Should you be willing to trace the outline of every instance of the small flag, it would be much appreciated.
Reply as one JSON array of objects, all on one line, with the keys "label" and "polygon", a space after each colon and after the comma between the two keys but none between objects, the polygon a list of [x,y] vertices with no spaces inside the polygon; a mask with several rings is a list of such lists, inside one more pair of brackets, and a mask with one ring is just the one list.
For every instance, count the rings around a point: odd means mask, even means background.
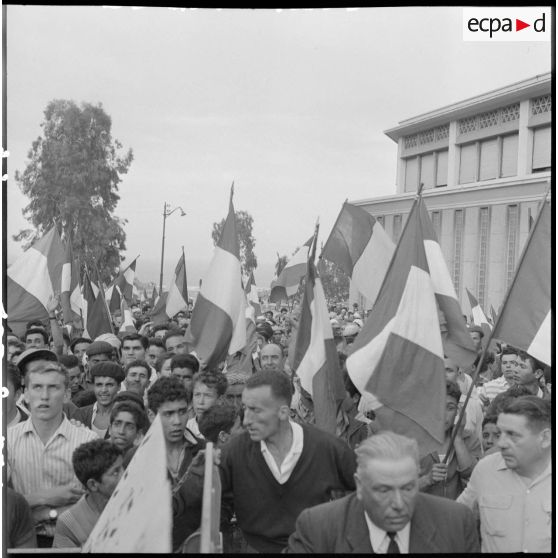
[{"label": "small flag", "polygon": [[114,282],[109,287],[105,293],[105,298],[108,303],[110,313],[113,313],[121,308],[121,303],[122,297],[120,289]]},{"label": "small flag", "polygon": [[245,297],[241,280],[240,250],[233,204],[233,188],[231,188],[229,211],[219,240],[215,248],[214,255],[199,291],[193,311],[190,326],[188,330],[197,354],[209,369],[226,359],[227,354],[233,354],[242,349],[246,344]]},{"label": "small flag", "polygon": [[121,305],[122,324],[119,329],[119,333],[136,333],[137,331],[135,327],[131,311],[127,303],[124,298],[122,298]]},{"label": "small flag", "polygon": [[493,337],[525,351],[538,360],[551,366],[552,346],[552,331],[551,298],[552,289],[551,270],[552,251],[551,246],[551,212],[550,203],[547,199],[541,208],[524,249],[513,280],[509,288],[493,332]]},{"label": "small flag", "polygon": [[136,263],[139,256],[137,256],[131,263],[129,266],[124,269],[124,271],[120,271],[115,280],[114,284],[119,286],[122,295],[130,305],[133,301],[134,283]]},{"label": "small flag", "polygon": [[[88,539],[82,548],[82,552],[91,553],[171,553],[172,549],[171,539],[172,533],[172,496],[170,483],[167,476],[167,451],[160,416],[157,415],[96,523]],[[149,471],[149,482],[146,482],[146,471]]]},{"label": "small flag", "polygon": [[312,237],[305,242],[303,246],[297,249],[292,257],[287,263],[276,279],[271,283],[271,291],[269,297],[269,302],[280,302],[297,293],[301,279],[307,274],[307,269],[308,251],[314,238]]},{"label": "small flag", "polygon": [[[88,273],[85,270],[84,272],[82,284],[83,291],[82,296],[82,305],[84,328],[85,332],[87,332],[87,328],[88,318],[89,309],[92,308],[96,298],[94,293]],[[92,339],[95,338],[88,334],[87,337]]]},{"label": "small flag", "polygon": [[91,338],[94,339],[100,335],[106,333],[113,333],[112,321],[102,291],[99,291],[99,295],[97,296],[92,304],[88,304],[87,315],[87,330]]},{"label": "small flag", "polygon": [[295,347],[293,366],[302,386],[310,395],[313,401],[315,421],[316,426],[335,435],[340,406],[346,395],[331,325],[328,314],[327,305],[322,285],[317,273],[313,260],[315,248],[308,262],[308,268]]},{"label": "small flag", "polygon": [[79,290],[79,273],[77,264],[74,260],[70,241],[68,240],[65,249],[65,260],[62,268],[61,283],[61,305],[63,313],[64,324],[77,324],[80,320],[80,315],[79,311],[81,307],[78,296]]},{"label": "small flag", "polygon": [[475,296],[466,288],[466,290],[469,300],[474,324],[482,328],[484,332],[485,337],[488,337],[492,328],[483,310]]},{"label": "small flag", "polygon": [[245,290],[246,296],[248,303],[247,313],[250,313],[251,318],[255,321],[255,317],[261,315],[261,307],[258,296],[253,271],[251,271]]},{"label": "small flag", "polygon": [[6,298],[9,324],[15,332],[24,333],[26,323],[32,319],[39,320],[48,318],[48,312],[46,306],[49,298],[61,292],[61,280],[63,267],[65,260],[65,249],[55,225],[48,232],[21,255],[7,270],[7,294]]},{"label": "small flag", "polygon": [[362,404],[368,403],[375,412],[380,426],[414,437],[418,441],[422,456],[438,449],[444,438],[445,392],[444,353],[461,365],[471,365],[477,355],[462,317],[453,286],[431,223],[420,196],[413,206],[371,313],[354,342],[352,350],[347,359],[347,369],[354,384],[363,395]]},{"label": "small flag", "polygon": [[171,318],[176,315],[179,311],[187,309],[188,305],[188,295],[187,284],[186,267],[184,251],[183,251],[176,267],[174,280],[170,286],[166,302],[165,313]]},{"label": "small flag", "polygon": [[159,294],[158,293],[155,285],[154,284],[151,296],[151,304],[152,308],[154,308],[158,298],[159,298]]},{"label": "small flag", "polygon": [[158,296],[155,304],[151,312],[151,320],[153,321],[153,325],[159,325],[168,322],[169,318],[166,312],[166,305],[168,294],[168,292],[164,292],[159,296]]},{"label": "small flag", "polygon": [[395,249],[395,245],[389,237],[380,223],[370,214],[360,207],[345,202],[322,251],[322,256],[343,269],[364,299],[364,306],[367,310],[372,307],[377,296]]}]

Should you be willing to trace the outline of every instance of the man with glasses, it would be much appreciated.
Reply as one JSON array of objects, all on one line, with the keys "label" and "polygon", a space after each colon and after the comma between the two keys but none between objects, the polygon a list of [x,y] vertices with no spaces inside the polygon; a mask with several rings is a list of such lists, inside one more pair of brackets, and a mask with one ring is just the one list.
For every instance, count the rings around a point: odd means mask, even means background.
[{"label": "man with glasses", "polygon": [[63,412],[63,404],[69,400],[69,374],[58,362],[48,356],[55,356],[53,352],[41,350],[48,354],[32,361],[24,360],[25,372],[24,381],[26,390],[24,396],[30,410],[30,418],[8,429],[7,436],[7,474],[8,480],[16,491],[24,495],[31,509],[34,519],[39,547],[51,547],[58,515],[81,497],[83,491],[72,467],[72,455],[74,450],[83,443],[97,438],[96,434],[85,428],[72,425]]}]

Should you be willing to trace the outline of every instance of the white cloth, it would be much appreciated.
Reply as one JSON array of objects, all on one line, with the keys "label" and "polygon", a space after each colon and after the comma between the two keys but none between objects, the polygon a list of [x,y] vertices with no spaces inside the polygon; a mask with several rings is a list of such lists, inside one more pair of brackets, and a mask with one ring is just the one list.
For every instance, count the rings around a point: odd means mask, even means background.
[{"label": "white cloth", "polygon": [[196,417],[193,417],[187,421],[186,426],[187,429],[198,438],[203,439],[205,439],[203,435],[200,431],[198,425]]},{"label": "white cloth", "polygon": [[[374,553],[386,553],[390,542],[390,539],[386,531],[376,526],[365,512],[365,518],[369,531],[370,542]],[[394,539],[398,546],[401,554],[409,554],[410,526],[410,521],[403,529],[397,532]]]},{"label": "white cloth", "polygon": [[260,441],[260,445],[263,457],[275,479],[282,485],[287,482],[299,459],[303,449],[303,430],[301,426],[294,422],[290,421],[290,425],[292,430],[292,444],[282,463],[278,465],[264,440]]}]

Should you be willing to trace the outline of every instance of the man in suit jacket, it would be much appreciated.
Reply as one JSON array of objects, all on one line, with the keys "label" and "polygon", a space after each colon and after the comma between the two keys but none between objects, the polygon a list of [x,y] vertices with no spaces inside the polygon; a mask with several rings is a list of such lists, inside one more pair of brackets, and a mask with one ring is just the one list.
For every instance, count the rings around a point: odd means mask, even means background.
[{"label": "man in suit jacket", "polygon": [[355,476],[357,491],[343,498],[304,510],[297,519],[295,532],[289,538],[288,552],[299,553],[472,553],[481,552],[474,517],[467,508],[450,500],[418,492],[419,462],[418,446],[415,440],[386,431],[375,435],[362,442],[356,451],[358,466]]}]

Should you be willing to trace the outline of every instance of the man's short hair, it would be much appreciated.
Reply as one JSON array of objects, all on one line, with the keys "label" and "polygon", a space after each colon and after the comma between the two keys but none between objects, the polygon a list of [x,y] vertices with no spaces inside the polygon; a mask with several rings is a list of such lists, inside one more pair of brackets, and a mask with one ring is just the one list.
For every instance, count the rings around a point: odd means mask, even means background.
[{"label": "man's short hair", "polygon": [[511,414],[523,416],[525,417],[530,430],[535,433],[541,431],[542,429],[551,427],[552,414],[550,401],[531,395],[527,395],[507,402],[500,412],[503,414]]},{"label": "man's short hair", "polygon": [[373,459],[382,459],[384,458],[396,460],[402,459],[406,457],[410,457],[415,461],[418,471],[419,467],[419,449],[416,440],[386,430],[369,437],[362,441],[355,451],[357,460],[357,469],[364,467],[367,462]]},{"label": "man's short hair", "polygon": [[[118,392],[115,396],[113,402],[114,405],[121,402],[127,401],[131,401],[138,404],[142,408],[144,408],[144,404],[143,400],[141,396],[135,392],[125,390]],[[89,392],[92,393],[94,392]]]},{"label": "man's short hair", "polygon": [[160,354],[157,358],[154,366],[157,373],[160,373],[163,365],[166,360],[171,359],[174,355],[174,353],[167,352],[163,352],[165,353]]},{"label": "man's short hair", "polygon": [[501,356],[508,355],[519,355],[520,351],[520,350],[515,348],[515,347],[508,345],[502,350]]},{"label": "man's short hair", "polygon": [[112,425],[117,415],[121,412],[128,412],[133,416],[136,423],[136,428],[140,431],[145,434],[150,426],[147,414],[144,408],[134,401],[130,400],[124,400],[114,404],[110,414],[109,422]]},{"label": "man's short hair", "polygon": [[486,412],[487,415],[492,414],[498,416],[507,403],[519,398],[532,395],[532,394],[528,387],[524,385],[514,385],[506,390],[505,392],[497,394],[490,404]]},{"label": "man's short hair", "polygon": [[189,395],[183,383],[174,376],[165,376],[156,380],[147,393],[148,406],[151,411],[156,414],[158,411],[161,405],[167,402],[182,401],[189,402]]},{"label": "man's short hair", "polygon": [[210,388],[215,389],[218,397],[224,395],[228,387],[228,381],[226,375],[221,372],[214,370],[204,370],[204,371],[196,373],[193,378],[193,385],[200,382]]},{"label": "man's short hair", "polygon": [[121,340],[123,346],[126,341],[134,341],[139,340],[141,343],[144,350],[148,350],[147,349],[149,345],[148,339],[144,336],[137,333],[129,333],[124,336]]},{"label": "man's short hair", "polygon": [[163,338],[163,342],[166,347],[166,343],[169,338],[180,336],[180,337],[184,337],[185,333],[182,329],[172,328],[167,332]]},{"label": "man's short hair", "polygon": [[100,377],[108,377],[113,378],[119,385],[124,379],[124,373],[122,367],[117,363],[113,361],[103,361],[93,365],[89,371],[91,378]]},{"label": "man's short hair", "polygon": [[[37,374],[41,374],[55,371],[62,375],[64,379],[64,385],[66,389],[69,387],[70,379],[68,370],[57,362],[50,361],[46,363],[46,364],[44,369],[39,370],[35,370],[31,373]],[[29,385],[29,381],[30,373],[26,372],[24,376],[24,384],[27,389]]]},{"label": "man's short hair", "polygon": [[68,369],[74,368],[80,366],[80,363],[78,357],[72,354],[67,354],[69,355],[62,355],[58,357],[58,359],[60,363],[61,364]]},{"label": "man's short hair", "polygon": [[458,403],[459,403],[461,396],[461,391],[457,382],[452,381],[447,379],[446,384],[446,396],[452,397]]},{"label": "man's short hair", "polygon": [[187,368],[191,369],[193,373],[197,373],[199,370],[199,362],[197,358],[193,355],[189,354],[177,354],[172,357],[170,365],[171,371],[177,368]]},{"label": "man's short hair", "polygon": [[539,369],[543,370],[543,365],[533,357],[530,355],[525,351],[519,350],[517,353],[518,358],[524,362],[529,361],[531,364],[533,374],[534,373]]},{"label": "man's short hair", "polygon": [[227,372],[226,374],[228,385],[229,387],[235,385],[245,385],[248,378],[247,374],[240,372]]},{"label": "man's short hair", "polygon": [[147,362],[145,360],[141,359],[136,359],[125,365],[124,372],[125,378],[130,368],[135,367],[142,367],[147,371],[147,375],[148,379],[150,378],[151,374],[151,368]]},{"label": "man's short hair", "polygon": [[292,388],[291,383],[288,377],[285,373],[272,370],[263,370],[256,373],[249,378],[246,383],[246,389],[252,389],[264,386],[269,386],[272,394],[274,398],[282,400],[290,407],[292,399]]},{"label": "man's short hair", "polygon": [[234,406],[227,404],[216,404],[207,409],[198,420],[198,428],[205,439],[216,444],[218,441],[218,436],[220,432],[224,432],[229,433],[233,426],[238,416],[238,410]]},{"label": "man's short hair", "polygon": [[20,372],[17,366],[11,362],[7,362],[7,382],[11,383],[15,391],[22,389],[22,380]]},{"label": "man's short hair", "polygon": [[151,346],[156,346],[165,349],[165,344],[164,346],[163,340],[157,337],[150,337],[148,340],[148,348]]},{"label": "man's short hair", "polygon": [[102,477],[114,464],[118,457],[122,456],[122,451],[108,440],[100,439],[96,439],[82,444],[74,450],[72,457],[72,462],[75,474],[78,479],[85,487],[89,479],[93,479],[100,482]]},{"label": "man's short hair", "polygon": [[45,345],[49,344],[48,343],[48,336],[47,332],[43,329],[38,327],[33,327],[26,330],[25,335],[25,342],[27,342],[27,337],[32,334],[39,334],[43,337]]},{"label": "man's short hair", "polygon": [[482,422],[482,425],[483,429],[486,424],[497,424],[498,415],[494,414],[487,414],[484,418]]},{"label": "man's short hair", "polygon": [[169,323],[162,323],[164,324],[159,324],[152,327],[151,332],[152,336],[153,335],[158,331],[163,330],[168,330],[170,327]]}]

